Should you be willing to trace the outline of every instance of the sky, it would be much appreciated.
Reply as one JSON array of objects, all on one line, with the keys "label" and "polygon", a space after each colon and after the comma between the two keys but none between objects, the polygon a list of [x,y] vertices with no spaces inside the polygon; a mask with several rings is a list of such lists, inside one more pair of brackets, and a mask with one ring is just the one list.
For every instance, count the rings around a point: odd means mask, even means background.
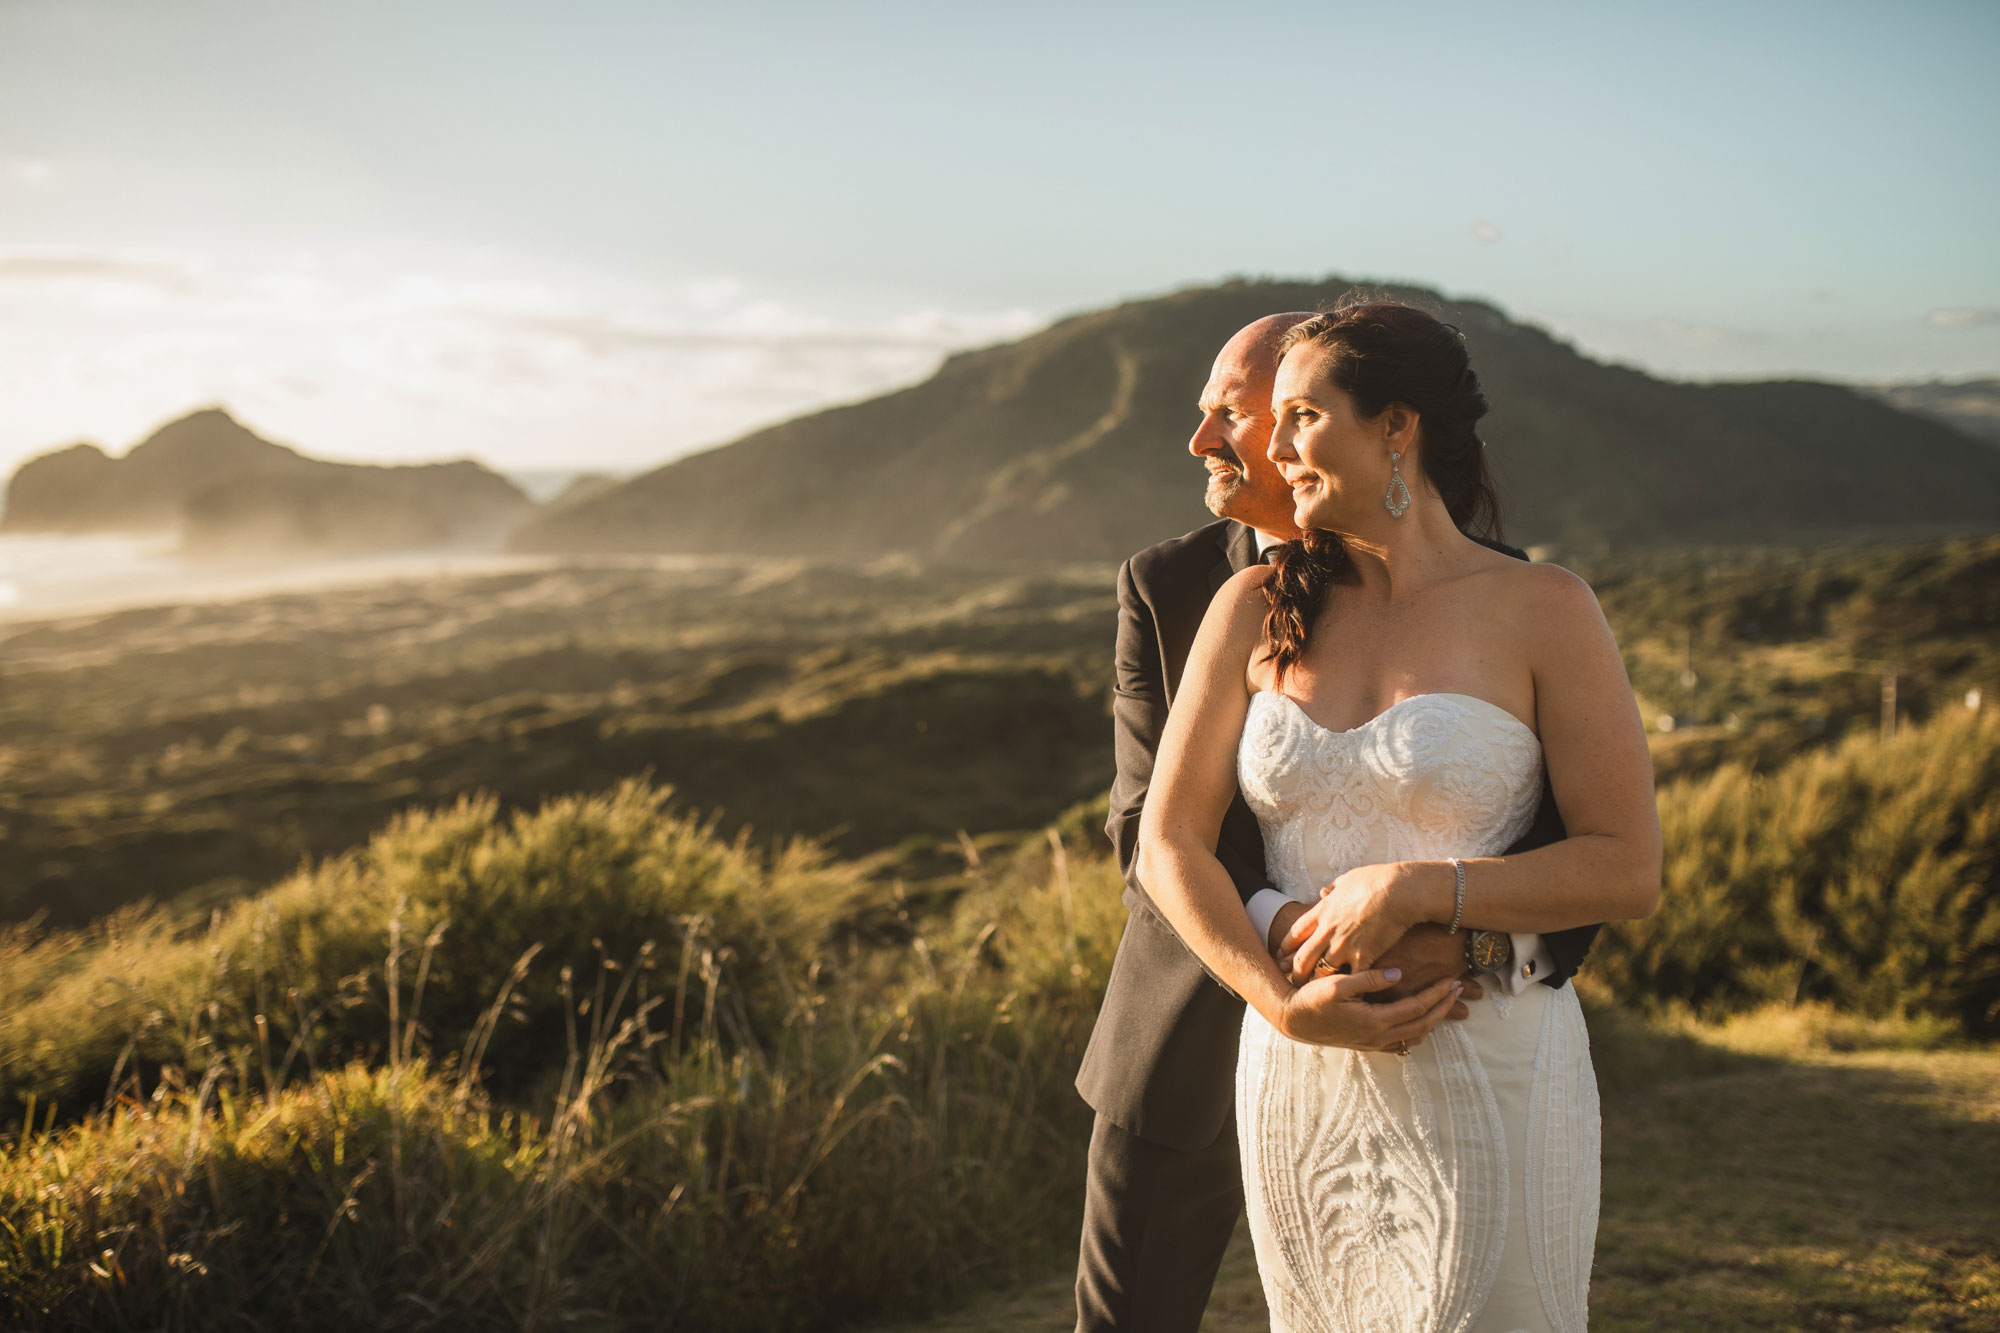
[{"label": "sky", "polygon": [[382,462],[474,455],[498,467],[643,469],[765,423],[921,379],[951,350],[1016,337],[1062,315],[1235,275],[1406,280],[1495,303],[1599,356],[1679,378],[1813,377],[1865,381],[2000,374],[2000,3],[1880,3],[1472,4],[864,3],[446,0],[0,0],[0,467],[79,438],[120,453],[170,417],[219,402],[259,431],[322,456]]}]

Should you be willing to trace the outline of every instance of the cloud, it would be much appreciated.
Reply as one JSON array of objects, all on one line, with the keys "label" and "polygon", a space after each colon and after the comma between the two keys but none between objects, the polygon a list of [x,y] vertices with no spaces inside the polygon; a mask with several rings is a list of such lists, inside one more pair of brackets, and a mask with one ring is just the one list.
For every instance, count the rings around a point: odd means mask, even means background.
[{"label": "cloud", "polygon": [[1481,220],[1474,223],[1471,229],[1472,235],[1481,242],[1491,244],[1499,242],[1502,238],[1502,232],[1496,225],[1487,221]]},{"label": "cloud", "polygon": [[45,250],[18,248],[0,248],[0,283],[57,283],[140,288],[173,295],[186,295],[198,289],[201,281],[192,269],[178,262],[118,252]]},{"label": "cloud", "polygon": [[1924,324],[1933,329],[1951,331],[2000,324],[2000,307],[1977,307],[1964,306],[1933,308],[1925,317]]},{"label": "cloud", "polygon": [[801,315],[773,303],[748,306],[719,321],[697,324],[655,316],[618,315],[584,312],[494,316],[487,312],[464,310],[459,313],[476,320],[492,320],[517,332],[573,341],[594,354],[652,350],[863,351],[867,350],[941,352],[1022,335],[1042,322],[1023,310],[976,317],[929,311],[901,315],[880,323],[847,323]]},{"label": "cloud", "polygon": [[18,458],[81,434],[115,443],[138,438],[195,402],[224,402],[275,437],[324,455],[383,461],[474,454],[507,467],[570,462],[634,470],[802,412],[895,389],[929,375],[950,352],[1027,334],[1043,322],[1027,310],[957,311],[923,308],[854,314],[763,299],[748,282],[721,279],[650,288],[498,256],[386,256],[329,252],[231,256],[0,247],[0,399],[11,406],[0,426],[0,475]]}]

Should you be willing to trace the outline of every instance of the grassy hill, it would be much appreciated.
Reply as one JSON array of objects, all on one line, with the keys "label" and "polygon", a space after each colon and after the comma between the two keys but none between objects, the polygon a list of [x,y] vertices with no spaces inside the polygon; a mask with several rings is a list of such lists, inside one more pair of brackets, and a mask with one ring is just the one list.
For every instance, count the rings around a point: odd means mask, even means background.
[{"label": "grassy hill", "polygon": [[719,562],[699,569],[603,567],[397,583],[221,604],[127,611],[0,628],[0,922],[40,911],[75,924],[144,898],[224,900],[312,858],[354,847],[400,809],[484,790],[513,808],[645,773],[692,794],[732,832],[753,825],[759,837],[824,836],[848,855],[1036,826],[1110,783],[1103,671],[1113,623],[1109,570],[1025,579]]},{"label": "grassy hill", "polygon": [[[526,523],[513,540],[520,551],[737,553],[862,558],[896,550],[975,566],[1071,559],[1110,560],[1202,521],[1195,465],[1183,449],[1196,419],[1193,406],[1220,343],[1249,320],[1274,311],[1317,308],[1339,298],[1347,283],[1233,282],[1079,315],[1016,343],[955,355],[927,382],[897,393],[794,420],[632,479],[605,493]],[[2000,510],[2000,456],[1952,429],[1840,386],[1810,383],[1682,385],[1593,360],[1484,303],[1448,301],[1426,290],[1391,289],[1440,311],[1463,330],[1495,406],[1485,432],[1514,541],[1598,550],[1703,542],[1780,544],[1833,534],[1992,530]]]}]

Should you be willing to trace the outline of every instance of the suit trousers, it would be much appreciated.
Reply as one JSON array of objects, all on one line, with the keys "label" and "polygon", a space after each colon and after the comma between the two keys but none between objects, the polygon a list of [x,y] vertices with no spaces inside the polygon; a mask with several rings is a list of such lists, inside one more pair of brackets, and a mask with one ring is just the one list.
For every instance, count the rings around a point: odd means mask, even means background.
[{"label": "suit trousers", "polygon": [[1089,1146],[1085,1210],[1077,1279],[1078,1333],[1124,1330],[1145,1333],[1193,1333],[1200,1325],[1222,1258],[1243,1207],[1243,1190],[1233,1109],[1213,1144],[1190,1152],[1147,1142],[1099,1114]]}]

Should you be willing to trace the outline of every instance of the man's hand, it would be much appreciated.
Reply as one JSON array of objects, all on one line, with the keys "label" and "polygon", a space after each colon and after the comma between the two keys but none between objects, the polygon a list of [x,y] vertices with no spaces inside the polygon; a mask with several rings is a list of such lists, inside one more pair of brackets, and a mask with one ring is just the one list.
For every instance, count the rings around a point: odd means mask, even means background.
[{"label": "man's hand", "polygon": [[[1402,980],[1385,991],[1369,995],[1367,999],[1372,1002],[1395,1000],[1414,994],[1441,979],[1466,974],[1465,936],[1450,934],[1442,924],[1424,923],[1410,929],[1383,956],[1378,965],[1381,969],[1396,968],[1402,971]],[[1484,994],[1480,984],[1467,976],[1462,999],[1478,1000]],[[1464,1018],[1468,1012],[1462,1002],[1452,1012],[1452,1018]]]}]

